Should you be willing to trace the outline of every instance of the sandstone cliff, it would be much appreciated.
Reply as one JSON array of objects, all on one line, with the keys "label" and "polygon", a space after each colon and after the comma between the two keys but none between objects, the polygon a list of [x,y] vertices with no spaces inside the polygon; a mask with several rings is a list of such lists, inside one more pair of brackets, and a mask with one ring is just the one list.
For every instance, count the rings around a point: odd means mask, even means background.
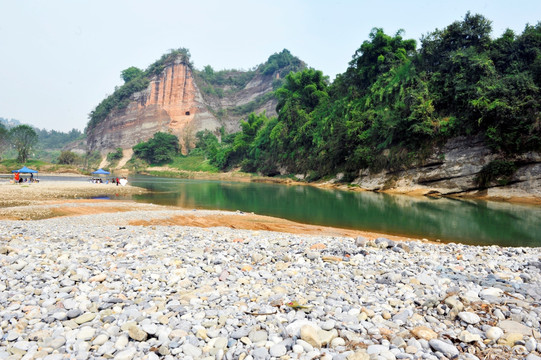
[{"label": "sandstone cliff", "polygon": [[[266,112],[267,116],[274,116],[277,101],[272,94],[276,79],[280,79],[284,69],[277,69],[273,71],[253,71],[248,74],[238,71],[231,71],[226,74],[224,83],[211,85],[196,71],[185,57],[177,57],[164,64],[163,69],[160,73],[149,78],[148,86],[143,90],[130,95],[125,106],[111,108],[104,120],[97,122],[89,122],[93,125],[87,129],[87,146],[89,151],[99,151],[103,156],[119,147],[127,150],[142,141],[146,141],[157,132],[170,132],[178,137],[184,152],[190,147],[194,145],[195,133],[201,130],[210,130],[219,135],[219,129],[223,127],[227,133],[240,130],[240,120],[252,112],[259,113]],[[244,82],[234,81],[239,77],[249,80]]]},{"label": "sandstone cliff", "polygon": [[[194,84],[192,73],[189,65],[176,61],[164,69],[159,76],[152,78],[147,88],[143,91],[133,94],[127,107],[121,110],[112,111],[107,118],[92,129],[88,134],[87,143],[90,150],[105,153],[118,147],[128,149],[140,142],[148,140],[155,133],[159,131],[170,131],[180,137],[185,131],[187,126],[194,123],[197,114],[203,112],[203,107],[199,100],[199,93]],[[215,122],[207,125],[208,128],[217,127],[219,123]]]},{"label": "sandstone cliff", "polygon": [[362,172],[359,178],[354,182],[361,187],[368,190],[379,191],[383,190],[391,192],[408,193],[414,192],[424,194],[464,197],[484,198],[534,202],[541,202],[541,153],[526,153],[513,159],[517,167],[513,175],[503,185],[493,181],[487,188],[482,188],[476,183],[476,178],[485,165],[497,159],[497,155],[491,152],[480,137],[457,137],[449,140],[442,148],[435,152],[423,165],[406,170],[394,172],[385,171],[375,174],[367,170]]}]

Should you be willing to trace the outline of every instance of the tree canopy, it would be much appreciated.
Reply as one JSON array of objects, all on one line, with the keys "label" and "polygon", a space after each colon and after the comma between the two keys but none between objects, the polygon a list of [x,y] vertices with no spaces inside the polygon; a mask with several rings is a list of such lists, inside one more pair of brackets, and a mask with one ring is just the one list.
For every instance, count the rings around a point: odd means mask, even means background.
[{"label": "tree canopy", "polygon": [[31,126],[27,125],[20,125],[11,129],[9,132],[10,141],[18,152],[17,160],[22,163],[25,163],[29,157],[30,153],[32,149],[36,144],[38,140],[38,135]]},{"label": "tree canopy", "polygon": [[121,78],[125,81],[123,82],[127,83],[134,79],[138,77],[143,76],[144,72],[140,69],[136,67],[133,66],[126,69],[121,72]]},{"label": "tree canopy", "polygon": [[179,153],[179,139],[174,135],[162,132],[156,132],[153,137],[146,142],[141,142],[133,147],[134,155],[139,158],[146,161],[150,164],[158,164],[170,161],[173,157]]},{"label": "tree canopy", "polygon": [[0,123],[0,159],[2,159],[2,156],[5,150],[8,148],[9,144],[9,133],[8,131],[3,124]]},{"label": "tree canopy", "polygon": [[[529,151],[541,151],[541,23],[526,26],[521,35],[508,30],[496,39],[491,38],[491,22],[482,15],[467,13],[463,19],[427,34],[421,39],[419,49],[415,40],[403,38],[403,30],[389,36],[380,28],[373,28],[368,37],[354,53],[346,71],[330,83],[320,71],[309,69],[287,75],[282,85],[275,93],[278,99],[277,117],[269,119],[264,115],[250,115],[239,133],[223,137],[221,144],[214,140],[207,155],[220,168],[229,168],[240,165],[246,170],[272,175],[279,172],[300,173],[316,178],[341,172],[346,174],[345,179],[356,177],[362,168],[398,170],[422,161],[433,152],[432,148],[457,135],[480,135],[496,154],[505,159]],[[512,166],[493,166],[510,170]]]}]

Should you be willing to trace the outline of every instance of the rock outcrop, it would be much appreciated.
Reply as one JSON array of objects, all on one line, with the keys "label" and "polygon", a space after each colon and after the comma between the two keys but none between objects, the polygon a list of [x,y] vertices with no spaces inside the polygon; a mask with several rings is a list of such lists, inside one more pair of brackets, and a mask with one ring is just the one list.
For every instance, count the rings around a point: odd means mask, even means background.
[{"label": "rock outcrop", "polygon": [[[157,132],[170,132],[178,137],[184,151],[194,143],[196,131],[209,130],[218,133],[222,126],[228,132],[240,130],[240,120],[243,116],[230,110],[247,104],[273,91],[273,80],[277,78],[275,74],[269,75],[256,74],[243,88],[228,92],[226,87],[225,95],[221,97],[204,94],[197,85],[192,67],[180,58],[166,66],[160,74],[151,78],[148,87],[144,90],[131,95],[129,103],[124,109],[112,111],[107,117],[88,132],[87,146],[90,151],[98,151],[103,155],[119,147],[126,150],[142,141],[146,141]],[[274,97],[266,97],[253,108],[253,112],[258,113],[265,111],[268,116],[276,115],[275,109],[277,101]]]},{"label": "rock outcrop", "polygon": [[449,140],[442,148],[437,151],[421,166],[414,167],[406,170],[393,172],[385,171],[375,174],[367,170],[362,172],[360,177],[354,182],[362,188],[374,191],[383,191],[409,193],[414,192],[432,195],[485,198],[508,200],[518,200],[522,198],[537,199],[541,200],[541,153],[527,153],[513,159],[517,167],[516,171],[506,183],[502,185],[496,182],[485,188],[481,188],[475,181],[482,168],[498,157],[486,145],[481,137],[458,137]]}]

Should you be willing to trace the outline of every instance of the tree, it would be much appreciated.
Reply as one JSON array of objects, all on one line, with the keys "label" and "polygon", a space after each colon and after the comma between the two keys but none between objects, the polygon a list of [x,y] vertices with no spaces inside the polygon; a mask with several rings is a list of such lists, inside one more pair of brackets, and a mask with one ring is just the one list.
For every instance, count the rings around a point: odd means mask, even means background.
[{"label": "tree", "polygon": [[1,160],[2,156],[3,153],[9,145],[9,133],[7,129],[1,124],[0,125],[0,158]]},{"label": "tree", "polygon": [[125,81],[123,82],[127,83],[132,80],[141,76],[144,74],[142,70],[136,67],[133,66],[126,69],[121,72],[121,78]]},{"label": "tree", "polygon": [[311,114],[318,106],[325,106],[328,102],[327,84],[328,80],[320,70],[306,69],[297,73],[289,73],[286,77],[284,85],[276,91],[278,102],[277,109],[279,122],[271,132],[271,137],[280,154],[280,164],[293,171],[300,172],[306,172],[310,166],[309,161],[309,155],[313,150],[313,144],[314,130],[317,125]]},{"label": "tree", "polygon": [[153,137],[146,142],[141,142],[133,147],[135,156],[146,161],[151,164],[156,164],[170,161],[173,157],[179,153],[179,139],[174,135],[162,132],[156,132]]},{"label": "tree", "polygon": [[71,151],[65,150],[67,151],[62,151],[58,158],[58,163],[61,164],[73,165],[79,162],[80,160],[80,156],[75,153]]},{"label": "tree", "polygon": [[109,152],[107,155],[107,161],[111,162],[119,160],[123,157],[123,149],[119,147],[117,148],[116,148],[114,152]]},{"label": "tree", "polygon": [[354,95],[361,96],[365,94],[380,75],[385,73],[393,67],[403,63],[416,52],[416,41],[412,39],[404,40],[402,37],[403,30],[399,30],[394,37],[385,34],[382,28],[373,28],[369,35],[371,41],[364,41],[360,48],[354,54],[346,73],[340,77],[339,81],[344,87],[341,91],[346,93],[353,92]]},{"label": "tree", "polygon": [[17,160],[22,163],[26,162],[32,149],[36,144],[38,140],[38,136],[33,128],[27,125],[19,125],[19,126],[12,128],[9,132],[10,139],[12,144],[16,149],[18,153]]}]

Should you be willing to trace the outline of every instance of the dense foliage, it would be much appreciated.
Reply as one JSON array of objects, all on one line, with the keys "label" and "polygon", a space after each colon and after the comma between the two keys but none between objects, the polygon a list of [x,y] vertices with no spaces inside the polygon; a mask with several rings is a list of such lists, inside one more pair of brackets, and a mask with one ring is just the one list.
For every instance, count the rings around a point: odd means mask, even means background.
[{"label": "dense foliage", "polygon": [[61,152],[57,160],[58,164],[71,165],[75,165],[80,163],[81,161],[81,157],[77,154],[71,151],[67,150]]},{"label": "dense foliage", "polygon": [[[277,89],[283,84],[284,78],[288,73],[299,71],[305,68],[305,64],[301,60],[294,56],[285,48],[282,52],[271,55],[267,61],[251,70],[247,71],[233,70],[224,70],[216,71],[209,65],[205,66],[202,71],[194,71],[195,78],[199,87],[204,95],[222,98],[225,96],[232,96],[245,88],[247,84],[257,76],[267,78],[271,77],[273,89]],[[231,108],[211,109],[215,114],[219,118],[230,116],[245,116],[254,111],[274,97],[273,92],[268,92],[254,98],[253,100],[245,104]]]},{"label": "dense foliage", "polygon": [[2,158],[2,156],[4,152],[9,146],[9,133],[5,126],[0,123],[0,161]]},{"label": "dense foliage", "polygon": [[114,152],[109,152],[107,155],[107,161],[112,162],[114,162],[120,160],[123,156],[123,150],[120,146],[113,151]]},{"label": "dense foliage", "polygon": [[[467,13],[463,19],[423,37],[418,48],[415,40],[404,39],[402,30],[392,36],[384,33],[383,29],[375,28],[354,54],[346,71],[331,84],[320,71],[309,69],[287,75],[284,84],[275,92],[279,100],[277,118],[268,119],[265,115],[250,115],[242,125],[242,131],[222,138],[221,144],[208,133],[198,136],[198,146],[204,149],[212,163],[223,169],[241,166],[246,170],[272,175],[284,170],[288,173],[299,173],[315,178],[343,172],[346,180],[356,177],[362,168],[399,170],[414,163],[420,163],[436,146],[452,136],[481,134],[489,146],[504,159],[529,151],[541,151],[541,23],[526,26],[521,35],[508,30],[499,38],[491,39],[491,22],[482,16]],[[505,177],[514,168],[505,160],[487,169],[483,184],[501,175]]]},{"label": "dense foliage", "polygon": [[67,133],[61,132],[55,130],[35,129],[39,140],[37,146],[41,149],[61,149],[68,144],[72,142],[81,138],[83,134],[78,129],[73,129]]},{"label": "dense foliage", "polygon": [[[70,143],[76,140],[82,139],[83,135],[80,130],[74,129],[66,133],[54,130],[39,129],[32,126],[31,127],[37,136],[37,142],[32,145],[32,158],[55,162],[63,148]],[[19,121],[15,119],[7,119],[0,117],[0,158],[14,158],[19,156],[18,150],[13,143],[9,131],[23,124]]]},{"label": "dense foliage", "polygon": [[29,157],[31,151],[38,141],[38,135],[32,127],[28,125],[20,125],[10,129],[9,134],[10,142],[15,148],[18,154],[17,159],[20,163],[25,163]]},{"label": "dense foliage", "polygon": [[141,142],[133,147],[134,155],[138,158],[143,160],[151,164],[158,164],[170,161],[179,153],[179,139],[174,135],[162,132],[156,132],[153,137],[146,142]]},{"label": "dense foliage", "polygon": [[258,67],[258,71],[265,75],[273,75],[278,72],[278,78],[283,78],[292,71],[296,72],[305,68],[305,64],[299,59],[291,54],[289,50],[285,49],[280,53],[276,53],[270,56],[266,63],[262,64]]},{"label": "dense foliage", "polygon": [[476,177],[475,181],[480,188],[485,188],[497,181],[499,185],[504,185],[508,183],[511,177],[516,170],[516,165],[514,162],[505,160],[493,160],[485,166],[482,169]]},{"label": "dense foliage", "polygon": [[116,88],[113,94],[106,97],[89,115],[89,121],[85,130],[86,133],[90,132],[112,112],[125,109],[129,104],[131,95],[147,88],[152,77],[160,74],[168,64],[178,59],[186,64],[190,64],[190,55],[188,49],[180,48],[181,49],[171,50],[154,63],[149,66],[144,72],[136,67],[131,67],[121,72],[121,78],[126,82],[121,86]]}]

